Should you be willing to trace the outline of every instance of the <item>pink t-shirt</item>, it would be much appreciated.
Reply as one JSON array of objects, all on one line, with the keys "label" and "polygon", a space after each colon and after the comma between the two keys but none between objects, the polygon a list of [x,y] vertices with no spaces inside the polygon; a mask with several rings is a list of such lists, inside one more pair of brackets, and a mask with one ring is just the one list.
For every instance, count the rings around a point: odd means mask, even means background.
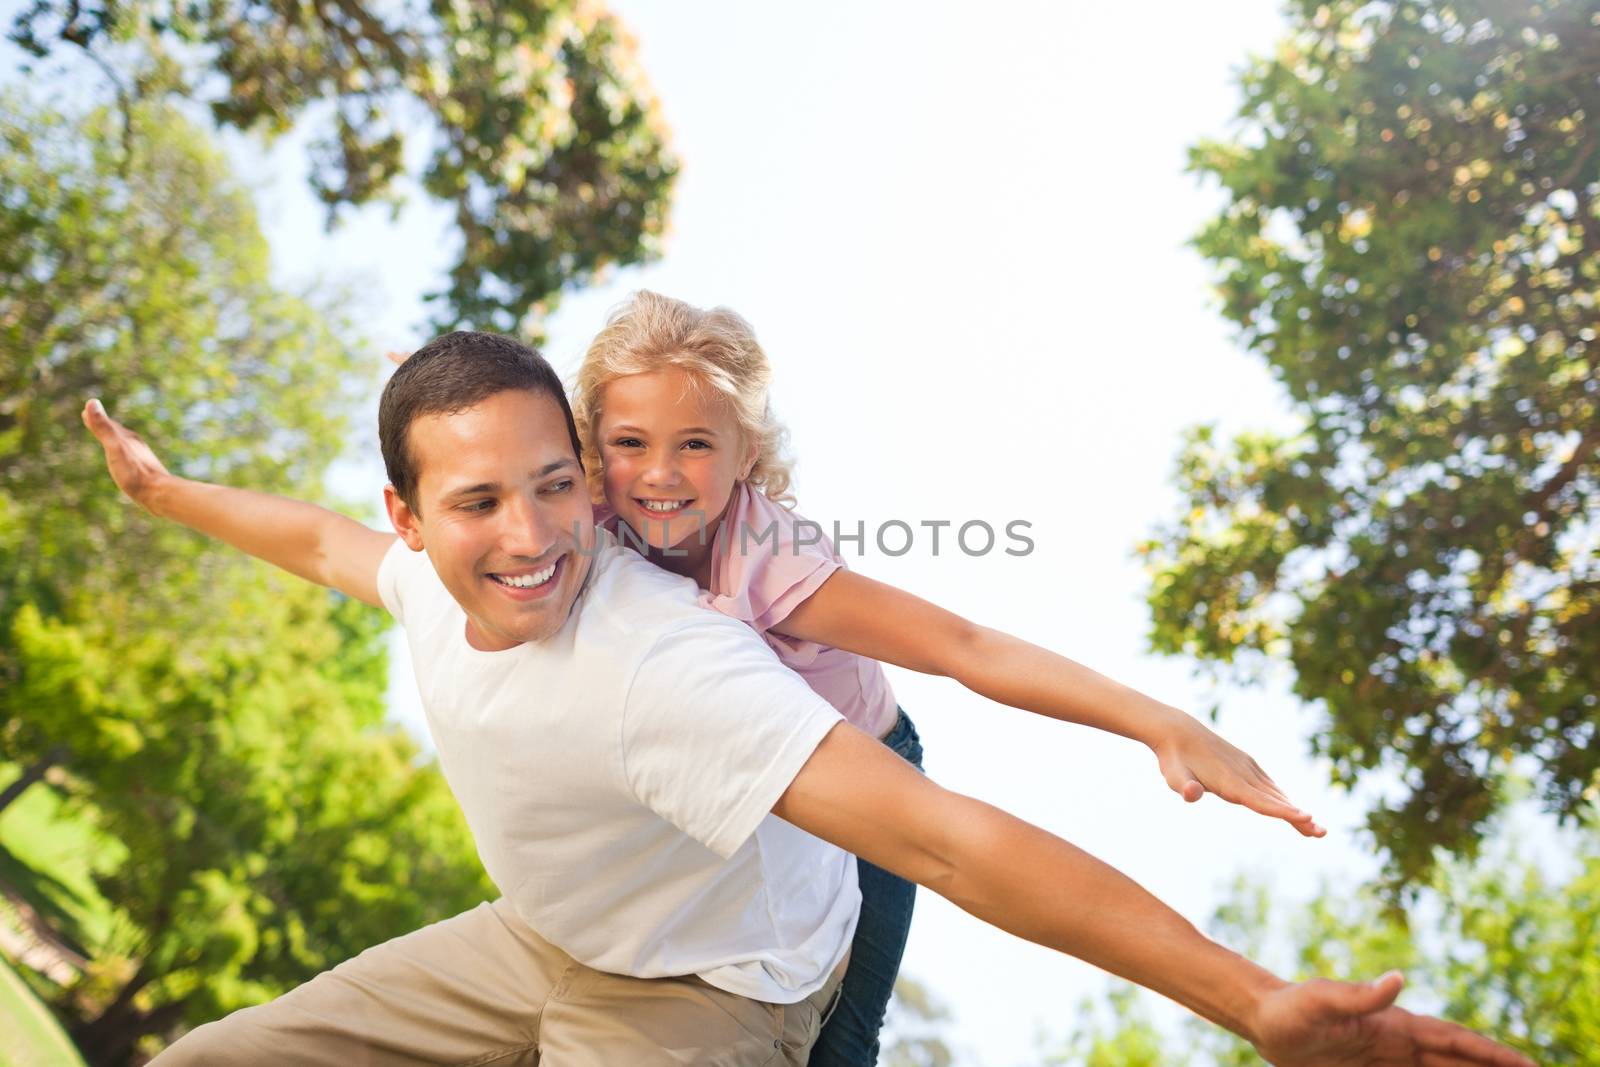
[{"label": "pink t-shirt", "polygon": [[[879,662],[823,644],[795,639],[772,631],[845,563],[821,529],[742,482],[735,485],[734,497],[713,542],[710,590],[701,594],[702,604],[755,628],[783,662],[851,723],[874,737],[884,737],[897,719],[896,701]],[[613,528],[617,521],[603,505],[596,512],[596,519]]]}]

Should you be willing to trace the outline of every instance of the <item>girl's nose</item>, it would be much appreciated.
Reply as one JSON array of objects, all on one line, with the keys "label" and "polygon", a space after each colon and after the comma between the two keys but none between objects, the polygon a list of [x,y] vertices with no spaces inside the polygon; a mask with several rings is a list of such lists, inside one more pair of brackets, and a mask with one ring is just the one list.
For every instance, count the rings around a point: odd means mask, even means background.
[{"label": "girl's nose", "polygon": [[681,475],[675,462],[669,455],[652,459],[644,473],[645,481],[653,487],[670,487],[676,485],[681,479]]}]

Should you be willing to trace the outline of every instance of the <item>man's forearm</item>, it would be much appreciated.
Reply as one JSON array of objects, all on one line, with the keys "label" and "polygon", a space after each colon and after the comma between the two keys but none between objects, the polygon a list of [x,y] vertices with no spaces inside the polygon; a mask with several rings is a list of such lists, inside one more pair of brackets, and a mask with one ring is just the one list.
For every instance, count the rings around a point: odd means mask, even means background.
[{"label": "man's forearm", "polygon": [[977,917],[1018,936],[1071,955],[1169,997],[1198,1014],[1248,1039],[1252,1038],[1253,1010],[1260,997],[1286,983],[1261,967],[1206,938],[1193,925],[1121,872],[1061,839],[989,805],[949,793],[941,844],[946,875],[930,887]]},{"label": "man's forearm", "polygon": [[392,534],[382,534],[332,510],[286,497],[186,479],[169,475],[156,482],[141,502],[155,514],[197,530],[307,580],[337,589],[378,606],[375,582],[376,561],[394,538]]},{"label": "man's forearm", "polygon": [[1254,1037],[1255,1008],[1263,995],[1285,985],[1267,971],[1209,940],[1178,914],[1115,869],[1049,833],[992,806],[938,787],[865,733],[840,723],[825,737],[773,809],[779,817],[874,864],[941,894],[977,917],[1015,935],[1068,954],[1154,990],[1249,1039]]}]

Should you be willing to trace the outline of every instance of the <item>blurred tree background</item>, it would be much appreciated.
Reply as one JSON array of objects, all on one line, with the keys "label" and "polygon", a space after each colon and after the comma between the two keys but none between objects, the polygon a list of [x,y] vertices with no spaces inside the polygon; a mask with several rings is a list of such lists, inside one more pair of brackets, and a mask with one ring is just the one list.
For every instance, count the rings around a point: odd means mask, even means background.
[{"label": "blurred tree background", "polygon": [[1219,272],[1224,313],[1281,384],[1300,422],[1292,434],[1248,433],[1224,442],[1208,427],[1195,430],[1178,466],[1184,513],[1143,548],[1155,576],[1149,595],[1155,647],[1249,680],[1267,657],[1292,666],[1297,694],[1323,712],[1313,743],[1343,784],[1393,783],[1368,816],[1395,890],[1422,883],[1439,854],[1472,856],[1513,772],[1531,774],[1546,808],[1564,821],[1593,819],[1600,787],[1600,379],[1596,373],[1600,257],[1594,232],[1600,224],[1600,13],[1592,2],[1295,3],[1293,37],[1244,73],[1239,137],[1194,148],[1191,168],[1221,184],[1228,203],[1195,244]]},{"label": "blurred tree background", "polygon": [[535,333],[565,288],[584,284],[607,266],[639,263],[659,253],[677,168],[655,100],[640,74],[629,35],[599,4],[575,0],[436,0],[373,5],[349,1],[313,5],[277,0],[221,0],[200,5],[156,0],[35,0],[12,25],[9,37],[39,61],[86,56],[102,67],[121,101],[172,95],[206,104],[216,124],[275,135],[303,120],[319,133],[312,150],[311,183],[333,219],[341,208],[397,199],[409,143],[423,145],[422,189],[453,208],[458,250],[446,290],[436,295],[435,331],[459,327]]},{"label": "blurred tree background", "polygon": [[[444,781],[400,727],[385,722],[387,616],[153,520],[121,500],[78,413],[91,395],[150,438],[179,472],[317,500],[381,364],[354,319],[352,294],[324,286],[305,294],[275,285],[254,204],[215,143],[220,125],[276,136],[302,121],[319,130],[311,179],[333,222],[365,203],[398,201],[409,180],[452,207],[459,248],[447,288],[432,300],[434,323],[539,333],[542,314],[601,270],[657,254],[676,170],[652,96],[637,74],[626,32],[596,5],[556,2],[385,7],[381,16],[361,5],[35,3],[17,15],[10,37],[31,56],[31,79],[0,92],[0,876],[2,947],[91,1064],[136,1064],[181,1030],[278,994],[368,946],[460,911],[494,894]],[[421,139],[427,162],[409,176],[402,129]]]}]

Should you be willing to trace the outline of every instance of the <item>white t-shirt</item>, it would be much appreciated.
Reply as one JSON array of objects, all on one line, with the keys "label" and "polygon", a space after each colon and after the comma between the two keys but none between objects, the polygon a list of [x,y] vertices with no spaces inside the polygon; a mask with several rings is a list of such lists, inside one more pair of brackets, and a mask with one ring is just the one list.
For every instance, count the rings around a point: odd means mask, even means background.
[{"label": "white t-shirt", "polygon": [[728,992],[774,1003],[795,1003],[819,989],[847,951],[860,909],[854,862],[847,854],[769,813],[839,714],[776,659],[758,635],[743,624],[698,606],[695,583],[663,571],[603,533],[592,568],[564,626],[550,638],[498,652],[477,651],[465,640],[466,617],[426,558],[398,541],[382,561],[377,582],[383,602],[405,629],[424,707],[443,771],[462,808],[489,876],[531,928],[581,962],[604,971],[646,978],[694,974]]}]

